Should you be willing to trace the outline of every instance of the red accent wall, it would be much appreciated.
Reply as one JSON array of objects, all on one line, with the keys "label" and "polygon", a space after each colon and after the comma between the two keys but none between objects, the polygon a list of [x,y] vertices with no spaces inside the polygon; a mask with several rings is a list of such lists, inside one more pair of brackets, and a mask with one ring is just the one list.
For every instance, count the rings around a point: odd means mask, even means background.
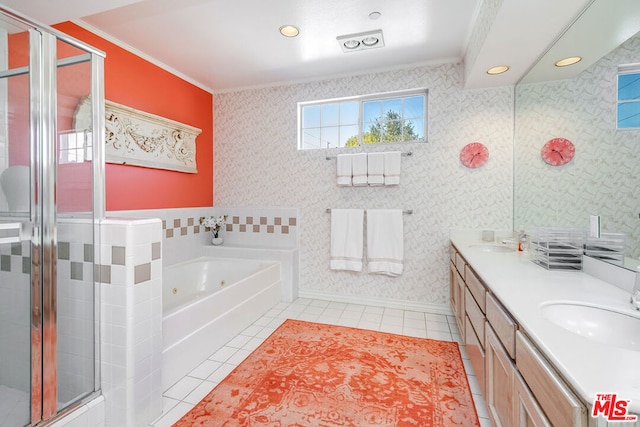
[{"label": "red accent wall", "polygon": [[196,141],[196,159],[198,174],[193,174],[141,167],[110,164],[106,164],[106,210],[131,210],[213,206],[214,199],[213,186],[214,127],[213,120],[213,95],[73,23],[67,22],[53,25],[57,29],[104,51],[106,55],[104,67],[105,81],[105,99],[203,129]]}]

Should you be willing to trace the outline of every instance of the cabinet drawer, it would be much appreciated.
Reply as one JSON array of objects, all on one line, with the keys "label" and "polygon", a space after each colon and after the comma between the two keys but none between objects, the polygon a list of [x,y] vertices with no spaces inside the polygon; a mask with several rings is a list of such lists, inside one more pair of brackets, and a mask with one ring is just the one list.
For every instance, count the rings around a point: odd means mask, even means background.
[{"label": "cabinet drawer", "polygon": [[483,284],[470,267],[467,264],[465,267],[465,280],[468,287],[478,304],[483,313],[485,313],[485,308],[486,290]]},{"label": "cabinet drawer", "polygon": [[476,333],[477,337],[482,337],[479,340],[483,350],[485,345],[484,339],[485,333],[484,329],[485,325],[485,318],[484,314],[481,310],[476,301],[471,295],[469,288],[465,288],[465,310],[468,320],[471,324]]},{"label": "cabinet drawer", "polygon": [[486,305],[486,316],[487,320],[492,326],[496,334],[499,338],[511,358],[516,358],[515,345],[515,335],[517,328],[517,324],[501,306],[498,302],[492,295],[488,295]]},{"label": "cabinet drawer", "polygon": [[[485,382],[485,356],[484,345],[480,345],[480,339],[470,322],[468,316],[465,320],[465,347],[475,375],[483,395],[485,394],[485,390],[484,386]],[[484,336],[482,336],[482,342],[484,342]]]},{"label": "cabinet drawer", "polygon": [[465,267],[466,263],[464,259],[460,254],[461,253],[456,253],[456,258],[455,263],[456,267],[461,275],[464,280],[465,278]]},{"label": "cabinet drawer", "polygon": [[561,380],[538,351],[521,332],[516,332],[516,366],[551,424],[555,426],[581,426],[586,425],[586,409]]}]

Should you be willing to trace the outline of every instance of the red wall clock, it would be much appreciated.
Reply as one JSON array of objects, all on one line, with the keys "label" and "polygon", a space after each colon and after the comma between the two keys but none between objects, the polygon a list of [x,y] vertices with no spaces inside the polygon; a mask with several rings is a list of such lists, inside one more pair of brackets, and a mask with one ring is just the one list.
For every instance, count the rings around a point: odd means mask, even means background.
[{"label": "red wall clock", "polygon": [[489,152],[487,148],[484,144],[477,142],[473,142],[468,144],[463,147],[460,153],[460,159],[463,165],[469,168],[476,168],[480,167],[485,164],[489,157]]},{"label": "red wall clock", "polygon": [[563,138],[555,138],[550,140],[542,147],[541,156],[546,163],[553,166],[560,166],[569,163],[573,158],[575,154],[575,147],[573,143],[567,139]]}]

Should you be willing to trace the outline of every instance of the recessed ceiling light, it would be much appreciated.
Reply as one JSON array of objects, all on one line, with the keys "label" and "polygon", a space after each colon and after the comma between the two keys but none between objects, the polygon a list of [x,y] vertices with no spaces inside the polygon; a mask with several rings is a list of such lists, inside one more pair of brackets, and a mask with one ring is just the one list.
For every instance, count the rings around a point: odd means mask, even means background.
[{"label": "recessed ceiling light", "polygon": [[372,12],[368,15],[371,20],[375,20],[381,17],[381,13],[376,11]]},{"label": "recessed ceiling light", "polygon": [[299,33],[299,29],[296,27],[292,25],[284,25],[279,28],[279,31],[283,36],[288,37],[296,37]]},{"label": "recessed ceiling light", "polygon": [[577,63],[581,61],[583,57],[575,56],[574,57],[570,57],[559,60],[555,62],[555,66],[558,67],[563,67],[572,65]]},{"label": "recessed ceiling light", "polygon": [[491,75],[495,75],[503,73],[509,70],[509,67],[504,65],[500,65],[502,66],[496,66],[489,69],[486,72]]}]

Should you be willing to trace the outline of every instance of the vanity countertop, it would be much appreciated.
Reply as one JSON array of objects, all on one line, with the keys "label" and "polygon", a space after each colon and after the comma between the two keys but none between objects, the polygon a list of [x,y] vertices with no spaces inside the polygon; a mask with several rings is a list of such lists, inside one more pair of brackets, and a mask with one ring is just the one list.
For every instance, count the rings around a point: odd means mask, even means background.
[{"label": "vanity countertop", "polygon": [[[581,271],[550,271],[532,262],[528,252],[485,252],[471,245],[483,242],[452,237],[451,241],[474,270],[561,374],[587,404],[591,405],[599,393],[617,393],[619,400],[630,400],[628,411],[640,414],[640,352],[600,343],[565,330],[542,316],[541,305],[550,301],[567,301],[598,305],[636,316],[640,315],[629,303],[630,293]],[[640,329],[636,331],[640,341]]]}]

